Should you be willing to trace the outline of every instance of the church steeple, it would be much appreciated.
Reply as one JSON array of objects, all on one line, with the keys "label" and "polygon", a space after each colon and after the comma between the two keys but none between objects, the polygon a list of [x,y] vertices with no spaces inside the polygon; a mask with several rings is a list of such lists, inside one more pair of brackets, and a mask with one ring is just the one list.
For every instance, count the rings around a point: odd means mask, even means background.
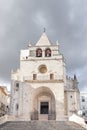
[{"label": "church steeple", "polygon": [[50,46],[51,44],[45,32],[45,28],[44,31],[39,40],[36,44],[36,46]]}]

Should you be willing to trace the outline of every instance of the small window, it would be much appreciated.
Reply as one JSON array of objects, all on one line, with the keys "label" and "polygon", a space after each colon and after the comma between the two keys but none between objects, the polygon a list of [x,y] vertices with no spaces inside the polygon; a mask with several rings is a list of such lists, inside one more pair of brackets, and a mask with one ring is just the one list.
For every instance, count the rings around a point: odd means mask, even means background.
[{"label": "small window", "polygon": [[28,59],[28,56],[26,56],[26,59]]},{"label": "small window", "polygon": [[36,57],[42,57],[42,49],[38,48],[36,51]]},{"label": "small window", "polygon": [[33,74],[33,80],[36,80],[37,78],[37,74]]},{"label": "small window", "polygon": [[69,97],[72,98],[72,95]]},{"label": "small window", "polygon": [[16,83],[16,87],[19,87],[19,83]]},{"label": "small window", "polygon": [[54,74],[50,74],[50,80],[53,80],[54,78]]},{"label": "small window", "polygon": [[84,111],[82,115],[85,116],[86,115]]},{"label": "small window", "polygon": [[48,47],[45,51],[45,57],[51,57],[51,51]]},{"label": "small window", "polygon": [[17,92],[19,89],[19,83],[16,83],[16,88],[15,88]]},{"label": "small window", "polygon": [[20,105],[16,104],[16,112],[18,110],[19,106]]},{"label": "small window", "polygon": [[82,98],[82,102],[85,102],[85,100],[86,99]]}]

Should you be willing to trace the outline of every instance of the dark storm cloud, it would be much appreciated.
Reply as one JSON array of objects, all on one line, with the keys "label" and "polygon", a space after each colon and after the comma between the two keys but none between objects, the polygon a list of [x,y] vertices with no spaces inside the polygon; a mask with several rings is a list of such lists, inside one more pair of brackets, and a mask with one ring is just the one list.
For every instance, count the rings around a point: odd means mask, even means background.
[{"label": "dark storm cloud", "polygon": [[85,90],[87,82],[85,74],[86,76],[87,69],[85,69],[87,65],[87,50],[86,52],[87,44],[87,14],[87,9],[86,4],[87,6],[87,1],[85,0],[84,1],[80,0],[56,0],[52,1],[48,0],[43,0],[45,1],[39,0],[36,1],[32,0],[2,0],[4,1],[0,1],[0,77],[7,82],[11,81],[10,80],[10,73],[11,69],[15,69],[19,67],[19,55],[20,49],[28,48],[27,47],[29,41],[35,43],[41,35],[43,31],[43,27],[46,27],[46,31],[48,36],[51,41],[56,42],[56,40],[58,40],[60,44],[60,49],[63,54],[64,54],[66,61],[67,68],[67,72],[72,76],[75,72],[76,73],[80,83],[80,88],[83,83],[83,87]]}]

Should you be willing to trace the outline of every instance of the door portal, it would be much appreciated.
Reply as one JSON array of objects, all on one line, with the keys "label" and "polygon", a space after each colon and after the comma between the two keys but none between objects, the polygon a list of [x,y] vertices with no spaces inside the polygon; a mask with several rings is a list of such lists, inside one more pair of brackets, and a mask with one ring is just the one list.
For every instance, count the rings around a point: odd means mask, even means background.
[{"label": "door portal", "polygon": [[40,105],[40,114],[48,114],[49,112],[49,103],[47,102],[41,102]]}]

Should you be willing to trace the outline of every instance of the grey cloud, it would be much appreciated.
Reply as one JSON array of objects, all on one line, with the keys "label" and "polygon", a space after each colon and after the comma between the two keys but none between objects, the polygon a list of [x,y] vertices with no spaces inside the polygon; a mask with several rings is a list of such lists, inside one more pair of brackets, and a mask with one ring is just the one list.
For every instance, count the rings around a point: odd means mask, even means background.
[{"label": "grey cloud", "polygon": [[[43,31],[43,27],[46,27],[46,31],[49,38],[53,43],[57,40],[58,40],[60,44],[60,50],[64,55],[66,60],[67,68],[68,73],[72,73],[72,74],[76,73],[79,74],[85,70],[85,66],[87,65],[87,60],[86,62],[87,56],[87,50],[86,52],[87,44],[87,14],[87,7],[86,9],[87,1],[85,0],[84,1],[78,0],[60,0],[56,1],[56,0],[52,1],[48,0],[40,1],[42,0],[33,1],[35,0],[12,0],[14,1],[8,0],[3,0],[3,2],[0,1],[0,69],[0,78],[1,76],[4,81],[4,79],[8,80],[9,83],[10,79],[10,72],[12,68],[15,69],[20,66],[19,65],[19,55],[20,49],[27,48],[28,42],[30,41],[33,43],[37,42]],[[84,81],[83,78],[78,79],[81,81],[80,85],[80,89],[82,84],[84,84],[82,88],[86,88],[86,82],[87,84],[85,73],[83,73]]]}]

